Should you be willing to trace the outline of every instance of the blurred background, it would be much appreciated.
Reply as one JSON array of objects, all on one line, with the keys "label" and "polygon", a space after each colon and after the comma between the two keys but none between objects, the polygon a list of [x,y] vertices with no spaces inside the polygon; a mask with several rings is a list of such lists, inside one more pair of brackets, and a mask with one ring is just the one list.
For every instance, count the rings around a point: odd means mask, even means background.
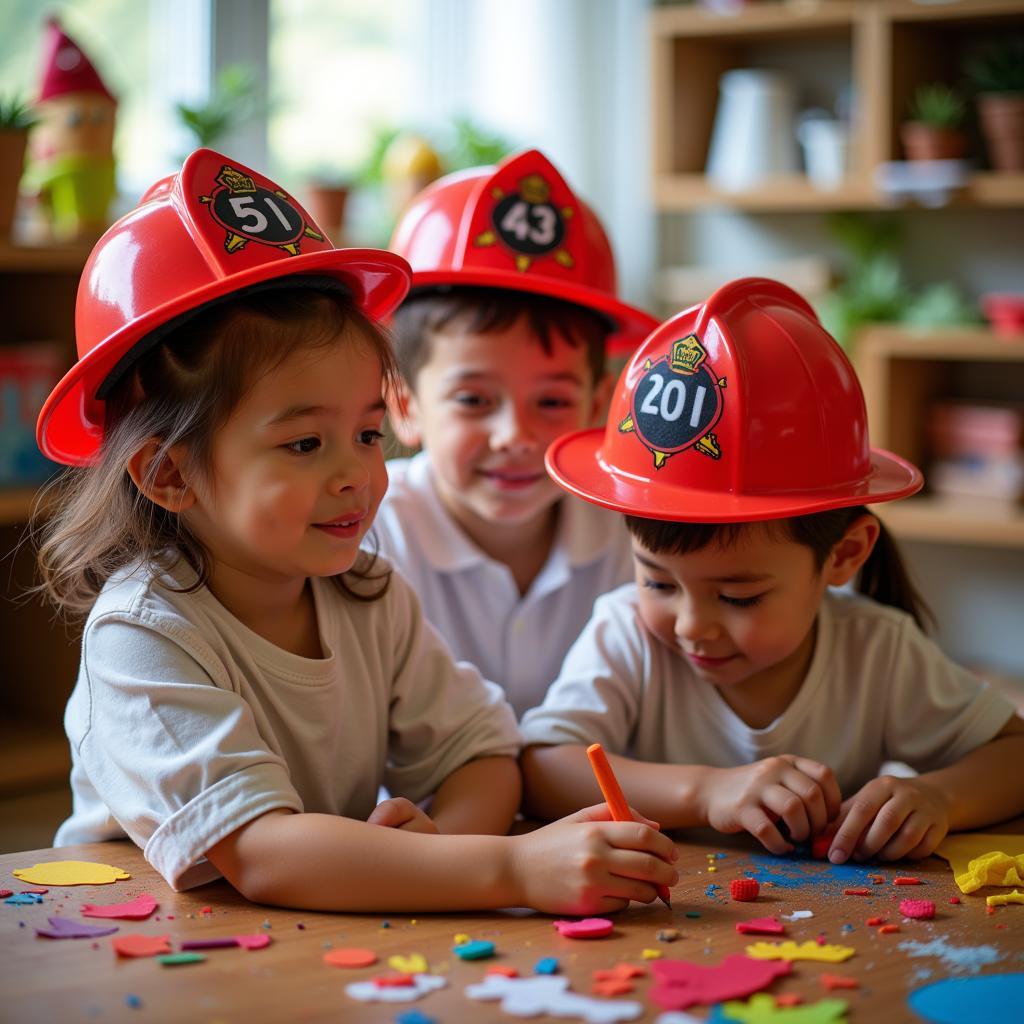
[{"label": "blurred background", "polygon": [[64,0],[42,10],[36,0],[6,0],[0,40],[0,144],[23,147],[14,164],[8,223],[0,222],[0,395],[0,556],[0,850],[45,847],[67,807],[67,752],[59,717],[77,668],[77,637],[21,595],[33,569],[24,529],[40,483],[55,469],[34,452],[33,425],[41,400],[74,358],[73,311],[76,282],[98,224],[83,215],[63,220],[46,200],[44,132],[54,99],[40,104],[50,13],[88,59],[112,98],[114,184],[103,222],[131,209],[145,188],[202,143],[266,172],[302,200],[337,243],[385,246],[403,201],[439,173],[496,160],[524,146],[542,148],[602,219],[615,246],[622,296],[664,317],[698,301],[730,278],[756,273],[782,279],[809,297],[853,359],[865,389],[873,441],[921,463],[929,482],[926,494],[884,510],[938,619],[937,642],[1024,702],[1024,140],[1024,3],[1013,0],[710,0],[698,3],[627,0],[194,0]]}]

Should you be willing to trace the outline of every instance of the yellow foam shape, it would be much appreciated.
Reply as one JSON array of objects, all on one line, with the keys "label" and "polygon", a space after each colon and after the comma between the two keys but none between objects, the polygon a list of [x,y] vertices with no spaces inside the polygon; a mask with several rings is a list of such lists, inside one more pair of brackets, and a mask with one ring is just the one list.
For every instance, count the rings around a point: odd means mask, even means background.
[{"label": "yellow foam shape", "polygon": [[823,961],[833,963],[843,962],[855,954],[855,948],[833,945],[820,945],[814,941],[799,943],[789,940],[779,943],[762,941],[746,946],[746,954],[756,959],[807,960]]},{"label": "yellow foam shape", "polygon": [[973,888],[964,888],[964,884],[972,885],[976,879],[970,872],[970,866],[973,861],[984,858],[996,853],[1015,860],[1017,865],[1015,873],[1019,875],[1024,871],[1024,834],[963,833],[946,837],[935,851],[936,855],[948,860],[955,879],[962,892],[968,894],[984,884],[1005,884],[1009,885],[1024,884],[1024,877],[1017,880],[981,882]]},{"label": "yellow foam shape", "polygon": [[398,955],[391,956],[388,960],[388,964],[398,972],[408,974],[416,974],[427,973],[428,969],[428,965],[426,960],[421,954],[413,953],[408,956]]},{"label": "yellow foam shape", "polygon": [[650,948],[646,948],[641,951],[641,955],[643,959],[648,960],[660,959],[663,953],[659,950]]},{"label": "yellow foam shape", "polygon": [[107,884],[131,878],[129,873],[118,867],[100,863],[69,860],[38,863],[29,868],[19,868],[12,871],[13,875],[25,882],[40,885],[96,885]]},{"label": "yellow foam shape", "polygon": [[1024,885],[1024,855],[1013,857],[998,851],[993,851],[971,860],[966,871],[955,875],[955,880],[964,894],[969,894],[986,885]]},{"label": "yellow foam shape", "polygon": [[1024,905],[1024,894],[1015,889],[1009,893],[989,895],[986,899],[986,905],[991,906],[1006,905],[1013,903]]},{"label": "yellow foam shape", "polygon": [[722,1007],[722,1011],[728,1020],[740,1022],[740,1024],[780,1024],[785,1021],[799,1022],[799,1024],[827,1024],[845,1021],[848,1003],[844,1000],[827,999],[790,1008],[782,1008],[777,1005],[773,996],[763,993],[752,996],[748,1002],[728,1001]]}]

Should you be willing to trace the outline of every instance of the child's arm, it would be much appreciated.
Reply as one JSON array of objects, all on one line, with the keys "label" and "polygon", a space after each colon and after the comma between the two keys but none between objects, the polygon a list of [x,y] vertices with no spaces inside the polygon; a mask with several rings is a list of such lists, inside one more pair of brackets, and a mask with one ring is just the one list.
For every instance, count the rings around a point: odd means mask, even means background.
[{"label": "child's arm", "polygon": [[[801,841],[819,833],[840,810],[840,791],[829,767],[812,760],[786,755],[728,769],[694,765],[672,765],[642,762],[615,755],[608,756],[629,802],[666,829],[709,825],[726,834],[749,831],[771,852],[782,854],[792,849],[775,823],[784,821],[792,838]],[[522,756],[528,810],[546,817],[557,815],[591,801],[599,792],[583,746],[568,744],[556,746],[529,746]]]},{"label": "child's arm", "polygon": [[520,802],[522,785],[520,773],[515,759],[510,757],[487,757],[471,761],[452,772],[439,788],[431,806],[430,815],[440,832],[446,834],[475,834],[505,835],[513,821]]},{"label": "child's arm", "polygon": [[1010,818],[1024,811],[1024,787],[1019,766],[1024,763],[1024,720],[1015,714],[995,738],[971,752],[951,766],[910,778],[883,776],[872,780],[843,804],[840,826],[829,849],[829,860],[839,864],[853,856],[857,861],[877,856],[880,860],[919,859],[931,854],[948,832],[980,827]]},{"label": "child's arm", "polygon": [[332,815],[275,811],[254,819],[209,849],[207,857],[246,898],[256,902],[314,910],[365,912],[482,910],[508,906],[530,906],[549,913],[589,915],[622,909],[631,899],[649,903],[656,898],[656,885],[674,885],[679,876],[671,863],[678,856],[673,843],[643,821],[612,823],[603,804],[529,834],[515,837],[430,835],[376,826]]}]

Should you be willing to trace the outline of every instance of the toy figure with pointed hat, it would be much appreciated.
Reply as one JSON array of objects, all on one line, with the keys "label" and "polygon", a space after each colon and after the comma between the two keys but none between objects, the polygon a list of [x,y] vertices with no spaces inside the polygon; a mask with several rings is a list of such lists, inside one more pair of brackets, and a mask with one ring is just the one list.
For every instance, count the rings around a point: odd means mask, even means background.
[{"label": "toy figure with pointed hat", "polygon": [[116,191],[113,147],[116,101],[83,51],[62,29],[54,17],[47,21],[42,77],[36,105],[39,121],[30,139],[30,162],[23,188],[37,196],[46,215],[50,235],[58,241],[93,241],[108,225],[108,209]]}]

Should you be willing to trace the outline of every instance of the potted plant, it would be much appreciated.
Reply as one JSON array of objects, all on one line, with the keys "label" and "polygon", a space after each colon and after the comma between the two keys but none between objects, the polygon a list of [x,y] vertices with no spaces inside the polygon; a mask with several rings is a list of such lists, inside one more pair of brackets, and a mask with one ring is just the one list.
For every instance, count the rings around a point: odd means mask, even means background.
[{"label": "potted plant", "polygon": [[909,120],[902,125],[901,137],[908,160],[936,160],[961,158],[966,150],[967,138],[962,129],[966,116],[966,105],[963,94],[942,82],[924,84],[918,87],[909,108]]},{"label": "potted plant", "polygon": [[979,116],[991,163],[994,169],[1001,172],[1024,172],[1024,37],[1008,37],[992,44],[967,63],[965,70],[976,91]]},{"label": "potted plant", "polygon": [[10,234],[16,206],[19,182],[23,173],[28,130],[35,122],[36,118],[30,106],[17,96],[0,96],[0,239],[6,239]]},{"label": "potted plant", "polygon": [[214,148],[231,131],[255,115],[258,110],[255,73],[249,66],[242,64],[233,64],[223,67],[217,76],[211,95],[206,102],[193,106],[182,103],[176,104],[176,111],[180,122],[191,134],[195,146]]}]

